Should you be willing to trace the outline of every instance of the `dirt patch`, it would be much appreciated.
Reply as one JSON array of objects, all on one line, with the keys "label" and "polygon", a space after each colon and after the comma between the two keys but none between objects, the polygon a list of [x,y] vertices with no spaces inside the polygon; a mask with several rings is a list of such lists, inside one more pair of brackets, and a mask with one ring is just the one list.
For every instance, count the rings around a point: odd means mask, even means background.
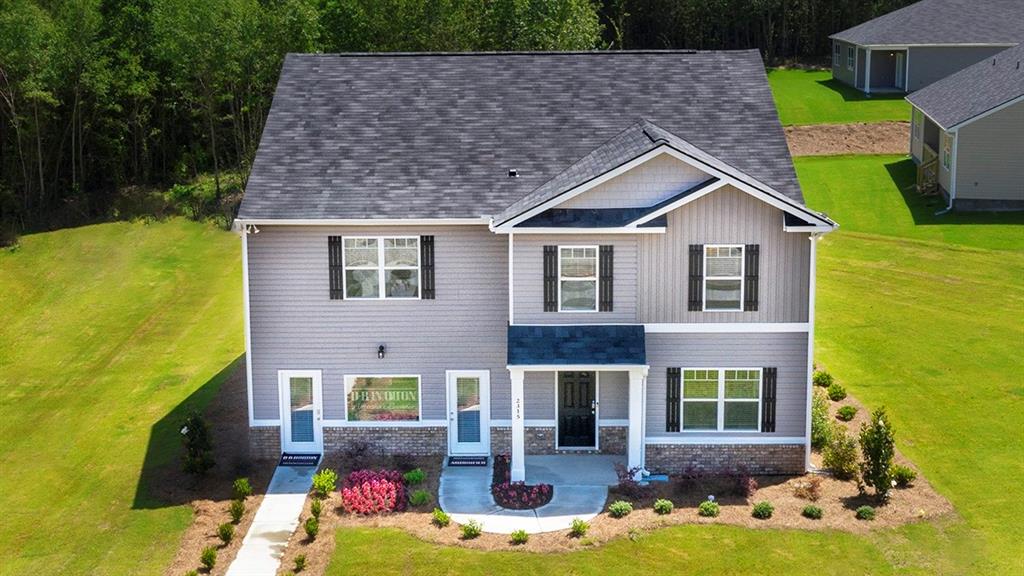
[{"label": "dirt patch", "polygon": [[904,154],[909,152],[909,122],[888,122],[841,124],[827,124],[784,127],[791,156],[859,154]]}]

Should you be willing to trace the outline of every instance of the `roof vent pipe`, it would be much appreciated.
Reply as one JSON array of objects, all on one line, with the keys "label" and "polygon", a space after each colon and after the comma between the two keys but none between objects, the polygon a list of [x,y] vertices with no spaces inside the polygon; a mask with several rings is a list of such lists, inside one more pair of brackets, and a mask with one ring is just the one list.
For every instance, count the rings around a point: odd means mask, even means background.
[{"label": "roof vent pipe", "polygon": [[517,169],[511,168],[512,169],[508,169],[508,177],[511,178],[516,178],[519,176],[518,171]]}]

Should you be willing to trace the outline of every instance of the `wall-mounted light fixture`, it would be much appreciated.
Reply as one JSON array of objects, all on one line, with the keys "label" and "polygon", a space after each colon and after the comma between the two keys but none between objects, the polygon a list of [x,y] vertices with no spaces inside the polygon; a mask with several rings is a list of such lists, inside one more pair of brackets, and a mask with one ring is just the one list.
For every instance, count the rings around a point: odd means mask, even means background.
[{"label": "wall-mounted light fixture", "polygon": [[386,350],[385,345],[381,344],[380,346],[379,344],[377,351],[377,355],[378,359],[384,359]]}]

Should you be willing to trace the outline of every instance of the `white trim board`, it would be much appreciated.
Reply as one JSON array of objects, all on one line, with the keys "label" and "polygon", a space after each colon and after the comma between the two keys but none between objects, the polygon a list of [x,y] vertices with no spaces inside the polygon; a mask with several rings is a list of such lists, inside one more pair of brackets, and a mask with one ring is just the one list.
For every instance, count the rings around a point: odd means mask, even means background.
[{"label": "white trim board", "polygon": [[389,421],[385,423],[382,421],[359,421],[351,422],[346,420],[334,419],[325,419],[321,421],[323,427],[338,428],[377,428],[381,429],[396,428],[405,428],[448,427],[448,420],[428,420],[406,421]]},{"label": "white trim board", "polygon": [[812,328],[809,323],[745,323],[738,322],[734,323],[644,323],[645,333],[745,333],[784,333],[807,332]]},{"label": "white trim board", "polygon": [[751,436],[747,437],[725,437],[706,435],[695,435],[693,436],[666,436],[646,437],[643,442],[648,445],[743,445],[747,444],[756,445],[805,445],[806,440],[802,437]]},{"label": "white trim board", "polygon": [[496,228],[491,231],[497,234],[509,234],[514,233],[518,234],[522,233],[529,234],[574,234],[578,235],[589,234],[663,234],[667,232],[667,227],[650,226],[637,228],[628,227],[605,228],[562,227],[556,228],[535,227],[529,228],[516,227],[512,229],[500,228]]},{"label": "white trim board", "polygon": [[337,218],[319,219],[302,218],[288,219],[271,219],[265,218],[243,219],[235,219],[233,227],[248,225],[279,225],[283,226],[298,225],[331,226],[412,226],[416,225],[425,226],[454,225],[488,225],[490,221],[489,217],[482,216],[473,218],[418,218],[402,219],[398,218],[378,219],[341,219]]},{"label": "white trim board", "polygon": [[[598,419],[598,427],[628,427],[629,423],[628,419]],[[556,420],[552,419],[537,419],[529,420],[525,420],[525,427],[556,427]],[[490,419],[491,427],[511,427],[511,419]]]},{"label": "white trim board", "polygon": [[[251,324],[249,286],[248,259],[248,230],[243,227],[240,232],[241,240],[243,276],[243,297],[244,331],[245,361],[247,396],[248,421],[250,427],[257,426],[259,421],[255,419],[254,414],[253,386],[252,367]],[[280,425],[280,405],[278,418],[275,425]],[[271,422],[271,420],[264,420],[261,422]]]}]

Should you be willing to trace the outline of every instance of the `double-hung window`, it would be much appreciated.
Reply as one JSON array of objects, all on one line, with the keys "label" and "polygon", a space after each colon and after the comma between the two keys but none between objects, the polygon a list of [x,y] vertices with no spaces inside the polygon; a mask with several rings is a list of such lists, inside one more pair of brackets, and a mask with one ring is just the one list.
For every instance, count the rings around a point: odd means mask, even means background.
[{"label": "double-hung window", "polygon": [[597,311],[598,295],[598,246],[561,246],[559,250],[559,310],[575,312]]},{"label": "double-hung window", "polygon": [[839,67],[841,64],[841,46],[838,42],[834,42],[834,47],[833,52],[832,63],[834,67]]},{"label": "double-hung window", "polygon": [[759,431],[761,369],[684,369],[682,381],[682,410],[681,427],[683,431]]},{"label": "double-hung window", "polygon": [[420,249],[418,237],[345,237],[344,242],[345,297],[349,299],[415,299],[420,297]]},{"label": "double-hung window", "polygon": [[855,58],[856,53],[854,47],[851,46],[847,48],[847,66],[848,70],[854,70],[855,66]]},{"label": "double-hung window", "polygon": [[705,245],[704,250],[704,311],[742,311],[743,298],[744,250],[744,245]]}]

